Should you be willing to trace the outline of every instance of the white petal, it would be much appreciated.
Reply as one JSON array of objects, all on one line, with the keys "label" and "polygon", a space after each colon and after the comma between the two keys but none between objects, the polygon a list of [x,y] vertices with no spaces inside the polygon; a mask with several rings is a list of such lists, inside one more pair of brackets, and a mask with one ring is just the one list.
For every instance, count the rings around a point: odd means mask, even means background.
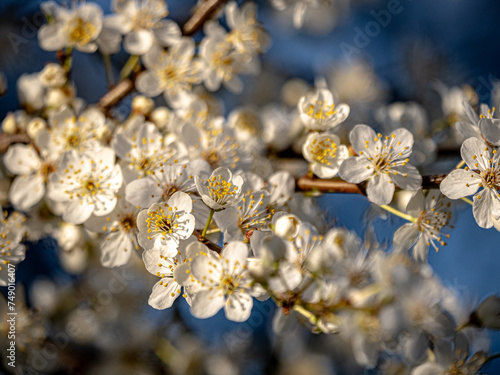
[{"label": "white petal", "polygon": [[467,171],[463,169],[457,169],[459,170],[454,170],[441,182],[440,187],[441,192],[449,198],[452,199],[457,199],[471,195],[477,192],[479,187],[478,185],[481,181],[480,177],[476,173],[471,171]]},{"label": "white petal", "polygon": [[28,210],[42,199],[45,194],[45,185],[41,176],[37,175],[31,176],[17,176],[9,190],[9,197],[14,206],[22,211],[26,211]]},{"label": "white petal", "polygon": [[225,304],[225,300],[223,295],[218,290],[214,288],[213,290],[207,290],[199,291],[193,298],[191,307],[191,311],[194,316],[198,318],[203,319],[211,317],[215,315]]},{"label": "white petal", "polygon": [[392,200],[394,194],[395,186],[390,177],[385,173],[380,173],[369,180],[368,185],[366,190],[368,198],[371,202],[381,205],[389,204]]},{"label": "white petal", "polygon": [[393,171],[399,172],[396,174],[392,174],[391,177],[395,184],[401,188],[407,190],[416,190],[420,188],[422,184],[422,178],[420,174],[416,168],[413,165],[407,164],[403,166],[394,167]]},{"label": "white petal", "polygon": [[162,310],[171,307],[176,298],[180,295],[180,288],[179,284],[168,278],[164,278],[158,282],[154,285],[153,289],[148,301],[149,305],[156,309]]},{"label": "white petal", "polygon": [[177,211],[183,211],[186,213],[190,213],[192,210],[192,200],[190,196],[186,193],[179,191],[175,193],[174,193],[170,199],[168,201],[168,205],[171,207],[175,207],[176,212]]},{"label": "white petal", "polygon": [[466,122],[457,122],[455,126],[457,130],[464,138],[478,137],[482,136],[479,128],[478,127]]},{"label": "white petal", "polygon": [[373,176],[374,171],[372,163],[364,157],[350,157],[343,162],[340,167],[339,172],[340,177],[346,181],[357,184],[366,180]]},{"label": "white petal", "polygon": [[425,207],[425,197],[422,191],[422,189],[419,189],[413,193],[407,205],[406,210],[407,213],[416,218],[421,214]]},{"label": "white petal", "polygon": [[[154,34],[156,38],[162,45],[167,46],[171,45],[178,41],[181,37],[181,31],[178,25],[174,21],[170,20],[163,20],[158,23],[154,30]],[[192,58],[193,53],[191,53]]]},{"label": "white petal", "polygon": [[496,146],[500,145],[500,119],[481,119],[479,122],[479,127],[482,134],[486,140]]},{"label": "white petal", "polygon": [[121,232],[115,232],[107,235],[101,244],[101,264],[105,267],[117,267],[126,264],[129,260],[133,250],[133,246],[131,241],[127,233]]},{"label": "white petal", "polygon": [[231,79],[223,81],[223,85],[230,91],[235,94],[240,94],[243,90],[243,82],[241,78],[237,76],[232,76]]},{"label": "white petal", "polygon": [[163,91],[163,89],[160,85],[160,81],[158,76],[154,72],[150,71],[146,71],[141,73],[140,73],[136,80],[136,87],[138,91],[148,96],[153,97],[160,95]]},{"label": "white petal", "polygon": [[489,190],[491,189],[485,189],[474,195],[473,214],[476,221],[479,226],[483,228],[490,228],[493,226],[492,213],[492,209],[495,204],[494,200],[496,200],[494,193]]},{"label": "white petal", "polygon": [[10,172],[17,175],[30,174],[36,170],[40,167],[41,161],[39,157],[33,147],[34,146],[19,144],[14,144],[8,148],[3,160],[6,167]]},{"label": "white petal", "polygon": [[241,242],[231,242],[225,246],[221,253],[222,259],[222,266],[225,270],[227,272],[231,274],[238,274],[242,272],[243,266],[247,263],[247,259],[249,251],[247,245]]},{"label": "white petal", "polygon": [[55,51],[60,50],[65,47],[65,40],[61,34],[61,25],[54,23],[52,24],[47,24],[41,26],[38,32],[38,41],[40,46],[43,50],[50,51]]},{"label": "white petal", "polygon": [[421,262],[426,262],[427,260],[429,245],[425,236],[421,235],[418,239],[414,247],[412,252],[413,256],[414,259]]},{"label": "white petal", "polygon": [[85,222],[92,214],[94,210],[94,206],[79,200],[73,199],[69,203],[66,207],[63,217],[63,220],[73,224],[81,224]]},{"label": "white petal", "polygon": [[373,139],[377,137],[375,131],[370,127],[366,125],[360,124],[355,126],[353,130],[350,132],[349,139],[354,150],[358,153],[365,150],[366,141],[373,142]]},{"label": "white petal", "polygon": [[220,281],[222,271],[220,263],[215,261],[210,257],[206,255],[200,254],[194,258],[191,264],[191,269],[194,276],[201,282],[207,285],[215,285]]},{"label": "white petal", "polygon": [[142,55],[149,51],[153,44],[154,40],[154,35],[152,31],[143,29],[133,31],[125,36],[123,44],[125,51],[133,55]]},{"label": "white petal", "polygon": [[466,162],[468,167],[473,170],[478,168],[482,170],[488,168],[489,166],[488,164],[484,164],[484,158],[479,155],[487,153],[488,157],[486,158],[489,159],[489,151],[485,150],[487,147],[483,141],[478,138],[467,138],[463,143],[461,147],[461,153],[462,159]]},{"label": "white petal", "polygon": [[153,179],[148,177],[132,181],[128,184],[125,189],[125,194],[126,200],[136,206],[144,207],[148,207],[157,202],[162,198],[163,191]]},{"label": "white petal", "polygon": [[393,241],[393,245],[396,249],[400,250],[405,251],[409,250],[415,243],[420,232],[420,231],[417,225],[413,223],[409,223],[400,227],[394,234]]},{"label": "white petal", "polygon": [[412,370],[411,375],[441,375],[446,372],[446,369],[435,363],[426,363],[417,367]]},{"label": "white petal", "polygon": [[233,321],[237,322],[241,322],[246,321],[249,317],[251,313],[253,302],[252,298],[249,294],[243,293],[234,293],[229,296],[227,300],[224,308],[227,319]]}]

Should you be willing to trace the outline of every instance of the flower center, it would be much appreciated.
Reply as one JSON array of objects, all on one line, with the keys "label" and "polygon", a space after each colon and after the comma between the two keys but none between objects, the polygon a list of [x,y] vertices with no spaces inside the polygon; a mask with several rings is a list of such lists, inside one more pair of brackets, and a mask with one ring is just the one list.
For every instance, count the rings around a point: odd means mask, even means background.
[{"label": "flower center", "polygon": [[41,169],[41,174],[43,177],[44,182],[47,182],[50,175],[51,174],[56,171],[56,168],[54,164],[50,163],[43,163]]},{"label": "flower center", "polygon": [[166,187],[165,187],[164,191],[163,189],[162,197],[164,200],[168,200],[173,194],[179,190],[180,189],[176,186],[174,185],[170,185]]},{"label": "flower center", "polygon": [[309,117],[318,120],[324,120],[329,118],[338,112],[335,109],[335,103],[330,103],[324,102],[320,100],[319,101],[315,100],[311,105],[310,103],[305,112]]},{"label": "flower center", "polygon": [[219,287],[223,289],[225,292],[225,294],[232,294],[234,291],[239,285],[238,281],[233,279],[233,277],[229,275],[225,275],[221,280]]},{"label": "flower center", "polygon": [[484,185],[490,188],[496,189],[500,184],[500,174],[498,170],[499,169],[489,168],[480,173],[483,180]]},{"label": "flower center", "polygon": [[218,203],[223,202],[229,196],[238,194],[239,190],[238,186],[233,185],[232,183],[227,181],[223,179],[221,175],[218,175],[208,179],[208,188],[210,196],[213,199]]},{"label": "flower center", "polygon": [[80,143],[80,138],[78,134],[71,134],[67,139],[67,144],[72,147],[75,148],[79,146],[81,142]]},{"label": "flower center", "polygon": [[96,30],[96,28],[91,22],[85,21],[79,17],[77,19],[72,21],[71,25],[74,25],[69,35],[70,41],[76,43],[83,45],[88,43],[91,41]]},{"label": "flower center", "polygon": [[330,158],[336,158],[337,145],[336,145],[331,138],[321,139],[322,140],[315,139],[311,142],[310,151],[314,160],[321,164],[331,165]]},{"label": "flower center", "polygon": [[97,193],[99,186],[100,185],[92,180],[88,180],[85,184],[84,187],[87,192],[91,195],[93,195],[97,194]]},{"label": "flower center", "polygon": [[[167,213],[160,207],[156,210],[148,213],[148,217],[146,221],[148,229],[148,233],[160,233],[162,236],[162,240],[164,240],[167,234],[172,234],[174,230],[178,228],[178,224],[173,222],[175,218],[171,212],[173,208],[168,207],[169,212]],[[148,236],[148,240],[152,238],[151,236]]]},{"label": "flower center", "polygon": [[215,150],[211,149],[210,150],[204,151],[203,152],[202,156],[210,165],[213,168],[218,165],[221,160],[220,159],[218,154]]},{"label": "flower center", "polygon": [[126,215],[128,216],[123,217],[120,222],[121,227],[127,232],[130,232],[135,226],[135,220],[133,216],[131,215]]}]

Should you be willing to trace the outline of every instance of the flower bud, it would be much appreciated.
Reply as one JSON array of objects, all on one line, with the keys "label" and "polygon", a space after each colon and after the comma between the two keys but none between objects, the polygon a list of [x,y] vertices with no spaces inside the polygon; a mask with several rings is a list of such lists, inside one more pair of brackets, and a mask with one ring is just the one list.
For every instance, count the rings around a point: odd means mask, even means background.
[{"label": "flower bud", "polygon": [[169,123],[170,123],[172,118],[174,115],[173,114],[168,108],[164,107],[159,107],[155,109],[151,113],[150,117],[151,121],[160,129],[166,128]]},{"label": "flower bud", "polygon": [[298,233],[300,221],[295,215],[290,214],[288,215],[284,215],[278,218],[274,224],[274,230],[275,234],[279,236],[287,239],[296,237]]},{"label": "flower bud", "polygon": [[2,130],[6,133],[11,134],[16,133],[17,129],[15,115],[12,113],[8,113],[7,115],[2,122]]},{"label": "flower bud", "polygon": [[150,98],[140,95],[133,97],[132,104],[132,113],[141,114],[145,116],[149,115],[153,110],[155,106],[154,101]]},{"label": "flower bud", "polygon": [[28,123],[26,132],[31,139],[35,139],[38,133],[42,130],[46,128],[46,124],[45,120],[39,117],[37,117],[33,119]]},{"label": "flower bud", "polygon": [[475,312],[476,317],[482,325],[488,328],[493,329],[500,329],[500,297],[497,295],[492,295],[485,299],[480,305]]},{"label": "flower bud", "polygon": [[43,108],[44,102],[44,92],[45,88],[40,81],[38,72],[33,74],[25,74],[21,75],[17,82],[17,92],[19,100],[22,105],[27,111],[32,112],[39,110]]},{"label": "flower bud", "polygon": [[49,88],[57,88],[63,86],[66,82],[66,77],[64,69],[59,64],[53,63],[48,63],[40,73],[40,82],[45,86]]}]

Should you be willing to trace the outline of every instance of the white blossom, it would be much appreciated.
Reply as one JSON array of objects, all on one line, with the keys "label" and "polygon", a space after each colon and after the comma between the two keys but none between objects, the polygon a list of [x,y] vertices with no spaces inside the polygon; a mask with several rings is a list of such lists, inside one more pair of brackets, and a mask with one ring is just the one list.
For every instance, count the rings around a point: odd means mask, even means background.
[{"label": "white blossom", "polygon": [[309,129],[317,131],[325,131],[333,128],[344,121],[348,117],[350,110],[349,106],[346,104],[340,104],[336,105],[334,102],[333,95],[329,90],[323,88],[309,93],[302,97],[301,98],[298,103],[298,109],[302,120],[305,126]]},{"label": "white blossom", "polygon": [[340,166],[343,161],[349,157],[347,146],[340,144],[340,140],[335,134],[321,133],[311,133],[308,137],[303,146],[302,152],[305,159],[310,162],[312,172],[317,176],[321,178],[331,178],[337,175]]},{"label": "white blossom", "polygon": [[406,224],[399,228],[394,234],[393,245],[404,250],[408,250],[413,246],[413,254],[414,258],[420,261],[426,261],[429,246],[433,246],[437,252],[440,246],[446,246],[445,239],[450,238],[449,234],[443,232],[443,229],[448,226],[451,214],[449,200],[438,192],[434,190],[429,191],[426,198],[420,188],[412,196],[406,208],[407,213],[415,219],[415,222]]},{"label": "white blossom", "polygon": [[41,27],[38,32],[38,40],[41,48],[48,51],[55,51],[73,47],[82,52],[91,53],[95,52],[97,48],[96,40],[101,32],[103,24],[103,13],[101,8],[95,3],[82,3],[78,4],[71,9],[66,9],[53,3],[51,18],[51,22]]},{"label": "white blossom", "polygon": [[223,307],[226,315],[229,320],[241,322],[247,320],[250,315],[253,304],[252,296],[249,294],[250,280],[246,271],[248,251],[247,245],[240,242],[231,242],[223,248],[220,256],[203,245],[199,246],[200,251],[191,262],[191,271],[194,278],[199,281],[201,287],[192,298],[191,311],[194,316],[203,319],[214,315]]},{"label": "white blossom", "polygon": [[50,176],[48,187],[48,197],[53,200],[64,204],[63,220],[76,224],[84,223],[93,213],[98,216],[106,215],[114,209],[117,199],[116,195],[123,181],[120,167],[115,164],[115,154],[111,148],[102,148],[101,150],[90,153],[78,153],[72,149],[63,155],[58,171]]},{"label": "white blossom", "polygon": [[164,256],[175,256],[180,241],[188,238],[193,232],[195,224],[195,219],[192,213],[192,201],[189,195],[183,192],[179,191],[172,195],[170,199],[166,202],[156,203],[152,204],[149,208],[140,212],[137,219],[137,224],[139,231],[137,236],[139,244],[146,250],[159,250]]},{"label": "white blossom", "polygon": [[347,158],[342,164],[338,174],[345,180],[352,183],[358,183],[368,180],[367,193],[369,200],[376,204],[383,205],[391,202],[396,185],[403,189],[412,190],[417,190],[422,182],[422,178],[416,168],[408,163],[410,155],[412,151],[413,137],[409,131],[403,128],[397,129],[389,136],[383,137],[380,133],[376,134],[373,129],[365,125],[357,125],[351,132],[349,137],[354,150],[359,156]]},{"label": "white blossom", "polygon": [[240,175],[234,177],[230,170],[224,167],[220,167],[215,170],[206,180],[202,180],[198,175],[194,177],[198,192],[202,198],[203,202],[213,210],[221,210],[235,205],[242,199],[242,191],[243,179]]},{"label": "white blossom", "polygon": [[500,186],[500,157],[495,149],[489,148],[484,142],[477,138],[469,138],[463,142],[461,149],[462,158],[468,166],[464,169],[455,169],[441,182],[440,187],[442,193],[451,199],[457,199],[474,194],[473,211],[474,217],[479,226],[485,228],[489,228],[493,226],[492,216],[496,219],[500,218],[500,195],[497,190]]}]

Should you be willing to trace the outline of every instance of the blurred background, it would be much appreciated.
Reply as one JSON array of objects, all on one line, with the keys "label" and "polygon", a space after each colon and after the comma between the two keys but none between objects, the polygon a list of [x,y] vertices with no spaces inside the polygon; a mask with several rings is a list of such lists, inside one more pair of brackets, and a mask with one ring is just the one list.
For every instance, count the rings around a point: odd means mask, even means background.
[{"label": "blurred background", "polygon": [[[19,342],[30,349],[19,362],[26,362],[25,373],[160,374],[331,374],[377,374],[378,369],[367,371],[343,360],[349,350],[333,337],[312,334],[302,327],[291,329],[287,335],[276,335],[272,330],[273,302],[256,302],[250,320],[240,324],[227,321],[222,312],[210,319],[198,320],[191,316],[187,305],[181,298],[168,310],[158,311],[148,306],[147,300],[156,279],[146,272],[139,256],[126,267],[110,270],[100,266],[96,250],[86,246],[85,233],[70,227],[60,229],[70,245],[78,247],[79,251],[65,252],[49,237],[30,244],[26,260],[18,265],[18,298],[24,294],[25,318]],[[216,94],[224,101],[226,112],[239,105],[253,104],[262,107],[270,103],[291,100],[282,88],[287,84],[310,85],[326,82],[342,101],[351,105],[351,116],[345,127],[345,134],[356,123],[378,124],[375,109],[392,102],[415,101],[425,108],[429,121],[428,135],[438,143],[436,158],[422,166],[425,173],[445,173],[460,161],[459,147],[447,141],[453,135],[446,131],[445,89],[459,87],[465,93],[472,93],[476,103],[495,103],[494,87],[500,75],[499,2],[494,0],[336,1],[332,12],[306,12],[302,29],[292,27],[292,8],[280,12],[267,1],[259,0],[259,18],[272,37],[272,47],[262,58],[262,74],[245,79],[245,91],[237,97],[223,90]],[[460,297],[472,305],[500,290],[500,234],[496,229],[485,230],[478,227],[468,206],[464,204],[456,213],[451,238],[439,253],[429,251],[429,263],[445,285],[452,287]],[[56,61],[55,54],[40,50],[37,43],[37,30],[45,21],[38,0],[1,0],[0,5],[0,70],[7,78],[8,91],[0,100],[0,118],[17,109],[16,81],[21,74],[40,71],[48,61]],[[328,221],[355,231],[363,238],[369,224],[374,225],[379,241],[389,246],[393,232],[404,223],[397,218],[365,220],[370,205],[363,196],[325,195],[318,202],[328,215]],[[104,68],[100,54],[87,55],[75,52],[72,76],[79,96],[94,104],[107,90]],[[168,0],[170,18],[183,25],[196,2],[191,0]],[[129,56],[122,52],[111,57],[116,74]],[[499,332],[490,335],[492,354],[500,351]],[[499,361],[493,361],[483,371],[490,374],[500,373]],[[116,110],[126,115],[131,99],[127,98]],[[110,13],[110,1],[98,0],[105,13]],[[32,343],[38,340],[45,343],[37,349]]]}]

